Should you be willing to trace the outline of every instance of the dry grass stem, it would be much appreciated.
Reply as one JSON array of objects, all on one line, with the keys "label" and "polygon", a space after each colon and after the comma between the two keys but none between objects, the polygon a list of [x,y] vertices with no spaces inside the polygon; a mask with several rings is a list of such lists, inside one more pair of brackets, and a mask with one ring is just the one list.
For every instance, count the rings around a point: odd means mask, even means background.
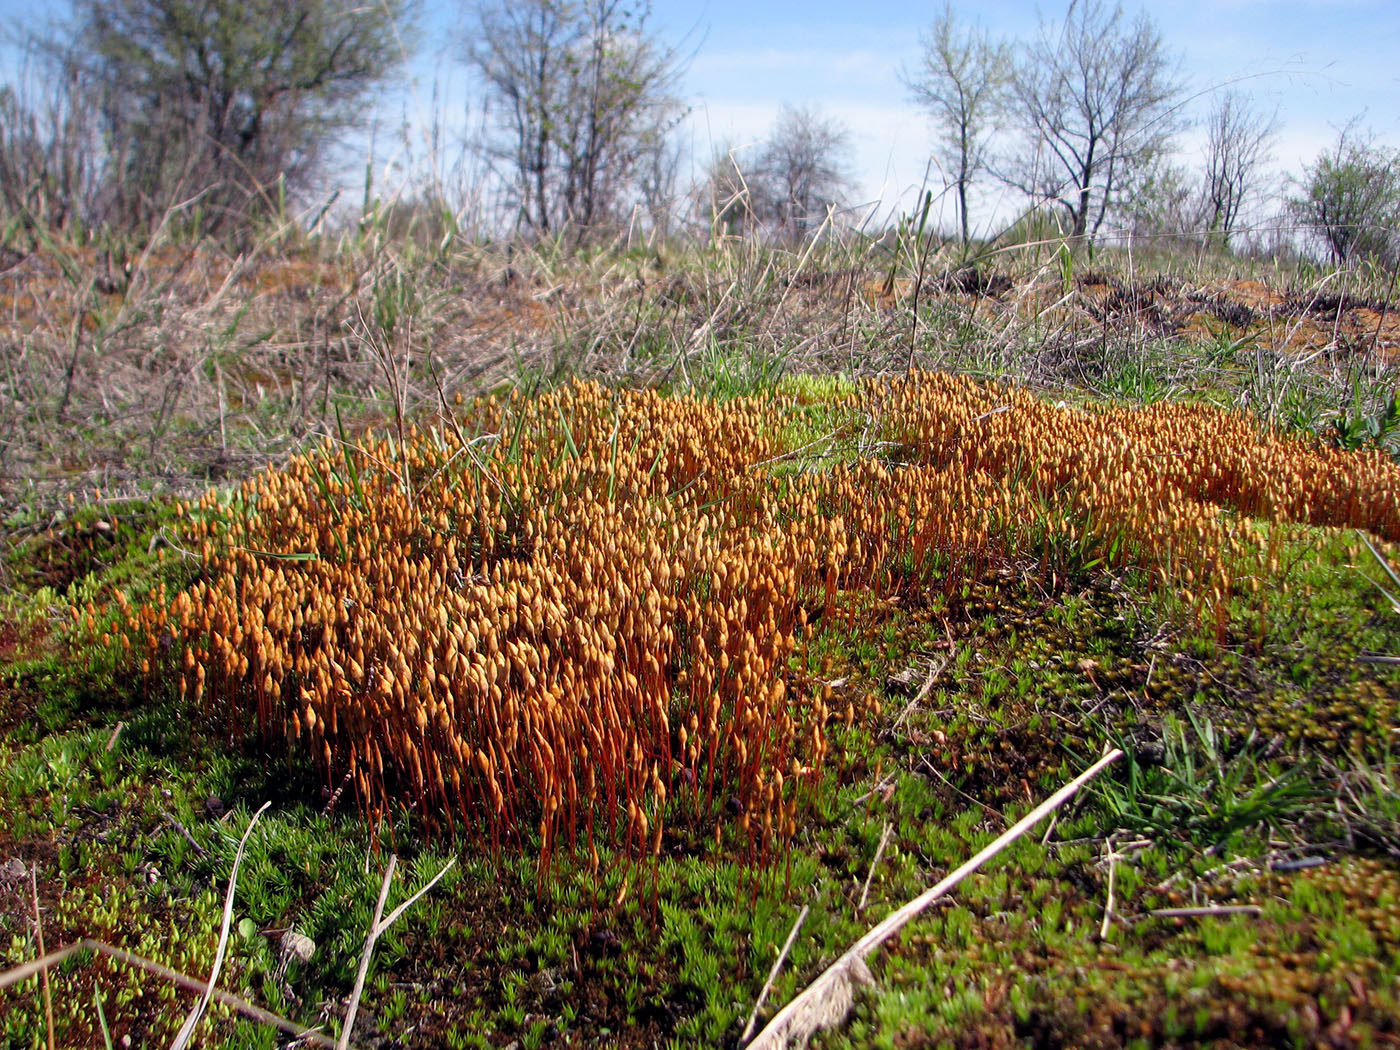
[{"label": "dry grass stem", "polygon": [[224,960],[232,918],[238,871],[241,864],[249,837],[261,816],[272,805],[270,801],[263,804],[252,817],[239,842],[231,870],[227,889],[215,959],[209,978],[204,987],[204,992],[186,1019],[171,1046],[171,1050],[185,1050],[193,1036],[195,1029],[202,1018],[214,993]]},{"label": "dry grass stem", "polygon": [[383,914],[397,861],[397,855],[391,855],[384,875],[371,926],[367,935],[356,978],[348,1004],[344,1025],[337,1045],[337,1050],[346,1050],[349,1043],[374,947],[379,938],[406,910],[427,893],[456,865],[456,857],[451,858],[431,880],[391,912],[386,918]]},{"label": "dry grass stem", "polygon": [[766,979],[747,1020],[740,1038],[740,1044],[747,1042],[754,1029],[758,1014],[766,1001],[767,997],[798,934],[810,911],[810,906],[804,904],[793,924]]}]

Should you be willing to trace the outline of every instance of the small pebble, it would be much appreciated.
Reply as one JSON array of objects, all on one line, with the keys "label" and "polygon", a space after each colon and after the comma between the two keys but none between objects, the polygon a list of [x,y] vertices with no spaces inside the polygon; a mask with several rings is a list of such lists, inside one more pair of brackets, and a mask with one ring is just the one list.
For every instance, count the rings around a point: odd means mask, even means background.
[{"label": "small pebble", "polygon": [[304,935],[289,930],[282,935],[280,945],[284,959],[296,958],[303,963],[308,962],[314,954],[316,947],[314,940]]}]

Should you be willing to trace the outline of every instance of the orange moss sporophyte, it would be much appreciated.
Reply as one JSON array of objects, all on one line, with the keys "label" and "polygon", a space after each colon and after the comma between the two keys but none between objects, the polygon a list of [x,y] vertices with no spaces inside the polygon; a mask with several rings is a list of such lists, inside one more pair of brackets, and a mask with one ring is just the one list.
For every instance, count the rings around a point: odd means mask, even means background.
[{"label": "orange moss sporophyte", "polygon": [[1400,537],[1400,469],[1381,456],[1344,454],[1259,434],[1239,416],[1188,406],[1091,413],[1052,406],[1017,388],[933,373],[867,384],[847,401],[870,417],[886,451],[821,471],[775,472],[783,408],[774,398],[713,401],[577,383],[542,397],[486,398],[467,407],[459,425],[327,445],[190,508],[191,547],[201,552],[202,578],[181,595],[130,609],[127,630],[157,665],[165,638],[186,700],[310,755],[331,788],[348,778],[365,813],[385,813],[394,799],[413,806],[429,827],[492,845],[537,841],[542,878],[559,848],[595,857],[600,838],[642,858],[661,852],[667,818],[737,823],[752,860],[771,860],[795,834],[800,806],[822,772],[829,720],[855,717],[789,671],[810,624],[845,615],[839,595],[855,589],[890,595],[936,587],[949,591],[1006,559],[1037,560],[1046,574],[1100,561],[1148,569],[1200,611],[1222,608],[1240,578],[1269,578],[1273,555],[1249,516],[1369,526],[1385,537]]}]

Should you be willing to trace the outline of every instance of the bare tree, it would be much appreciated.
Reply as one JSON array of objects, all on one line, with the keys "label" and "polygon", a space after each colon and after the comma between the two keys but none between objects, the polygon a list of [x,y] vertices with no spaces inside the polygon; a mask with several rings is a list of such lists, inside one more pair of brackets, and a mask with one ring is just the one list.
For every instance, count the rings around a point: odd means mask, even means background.
[{"label": "bare tree", "polygon": [[1247,97],[1237,91],[1227,91],[1219,97],[1209,117],[1203,189],[1209,235],[1222,248],[1228,249],[1230,239],[1245,203],[1258,190],[1262,167],[1268,162],[1270,145],[1278,130],[1277,114],[1267,116],[1253,107]]},{"label": "bare tree", "polygon": [[669,237],[683,198],[679,183],[682,158],[682,143],[674,134],[664,134],[660,141],[646,144],[638,177],[638,188],[642,208],[652,230],[664,237]]},{"label": "bare tree", "polygon": [[369,5],[352,0],[75,0],[76,44],[72,54],[95,86],[106,135],[108,176],[120,190],[122,210],[134,222],[157,218],[180,195],[203,194],[204,212],[212,224],[243,219],[273,204],[273,184],[299,189],[317,173],[327,148],[348,128],[361,123],[367,97],[406,58],[401,43],[412,0],[383,0]]},{"label": "bare tree", "polygon": [[979,23],[966,28],[959,23],[950,1],[922,39],[923,53],[916,73],[902,72],[901,77],[915,102],[928,111],[938,129],[939,141],[934,154],[950,177],[957,196],[962,244],[969,242],[968,188],[974,177],[986,167],[988,139],[992,124],[1005,105],[1012,67],[1011,54],[1007,45],[994,41]]},{"label": "bare tree", "polygon": [[666,148],[667,133],[679,119],[680,107],[672,93],[683,69],[679,53],[648,34],[649,3],[627,4],[620,0],[492,0],[477,7],[477,41],[467,60],[478,70],[497,109],[497,140],[491,149],[502,164],[523,223],[541,235],[571,224],[582,233],[614,217],[627,194],[638,190],[652,152]]},{"label": "bare tree", "polygon": [[849,131],[837,120],[823,117],[813,108],[784,105],[762,150],[755,179],[749,180],[755,213],[783,235],[799,241],[811,231],[814,221],[819,223],[829,208],[842,205],[851,188],[851,177],[848,171],[851,143]]},{"label": "bare tree", "polygon": [[525,222],[541,233],[549,233],[556,208],[551,206],[554,185],[556,112],[563,105],[565,73],[562,53],[578,48],[578,28],[566,5],[546,1],[481,8],[478,12],[477,43],[468,53],[469,62],[477,68],[498,107],[497,119],[504,143],[495,147],[496,156],[510,169],[516,201]]},{"label": "bare tree", "polygon": [[1038,37],[1022,51],[1012,81],[1014,108],[1031,142],[1003,170],[1004,179],[1034,198],[1055,202],[1065,209],[1074,237],[1095,237],[1123,179],[1136,167],[1166,153],[1182,124],[1177,114],[1182,88],[1156,27],[1145,12],[1127,24],[1120,6],[1109,7],[1101,0],[1072,0],[1061,25],[1041,24]]}]

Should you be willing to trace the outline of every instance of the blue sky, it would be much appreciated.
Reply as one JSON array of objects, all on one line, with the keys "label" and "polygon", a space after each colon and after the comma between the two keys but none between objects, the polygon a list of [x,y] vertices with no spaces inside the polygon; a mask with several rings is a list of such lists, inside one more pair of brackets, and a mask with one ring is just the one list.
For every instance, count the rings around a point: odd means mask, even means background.
[{"label": "blue sky", "polygon": [[[923,179],[931,133],[926,117],[907,99],[898,71],[916,66],[920,52],[919,36],[940,10],[941,2],[919,5],[874,0],[761,3],[715,0],[705,6],[661,2],[654,10],[659,23],[678,33],[698,24],[703,35],[686,81],[694,107],[691,132],[703,156],[710,138],[740,143],[760,140],[783,102],[816,104],[849,126],[857,149],[856,170],[863,200],[910,198]],[[1201,117],[1209,110],[1213,90],[1233,81],[1266,109],[1277,109],[1282,128],[1274,150],[1279,172],[1297,172],[1336,138],[1337,129],[1356,116],[1385,143],[1400,147],[1400,4],[1393,0],[1313,0],[1305,3],[1256,0],[1187,0],[1147,5],[1192,92],[1202,92],[1189,108]],[[1024,40],[1036,34],[1042,10],[1054,21],[1065,7],[1001,0],[958,7],[960,17],[981,20],[993,33]],[[994,186],[986,186],[980,204],[984,215],[1011,205]],[[1182,136],[1183,160],[1194,163],[1202,136]]]},{"label": "blue sky", "polygon": [[[862,201],[881,202],[885,211],[911,201],[923,180],[931,134],[926,118],[907,99],[898,71],[915,66],[920,52],[919,36],[940,10],[942,3],[912,4],[875,0],[747,2],[736,0],[684,3],[656,0],[651,23],[657,32],[693,55],[681,91],[693,109],[684,131],[694,155],[703,161],[718,142],[739,147],[762,140],[783,102],[813,106],[848,126],[855,149],[852,167]],[[1385,145],[1400,146],[1400,3],[1395,0],[1312,0],[1306,3],[1265,0],[1182,0],[1146,5],[1197,98],[1190,108],[1201,117],[1209,109],[1212,90],[1234,81],[1267,109],[1277,108],[1282,129],[1275,148],[1277,171],[1297,173],[1336,137],[1337,129],[1358,115]],[[405,108],[427,108],[435,80],[449,112],[461,112],[469,91],[468,75],[430,57],[455,37],[465,6],[443,0],[425,0],[425,54],[412,67],[416,88]],[[961,17],[981,20],[993,33],[1024,41],[1036,33],[1042,10],[1052,21],[1062,15],[1064,4],[1039,5],[1018,0],[993,0],[958,6]],[[977,208],[984,217],[1014,208],[1015,200],[991,184],[981,193]],[[33,18],[41,8],[30,0],[0,0],[0,23]],[[1196,163],[1201,135],[1189,134],[1182,138],[1183,162]]]}]

